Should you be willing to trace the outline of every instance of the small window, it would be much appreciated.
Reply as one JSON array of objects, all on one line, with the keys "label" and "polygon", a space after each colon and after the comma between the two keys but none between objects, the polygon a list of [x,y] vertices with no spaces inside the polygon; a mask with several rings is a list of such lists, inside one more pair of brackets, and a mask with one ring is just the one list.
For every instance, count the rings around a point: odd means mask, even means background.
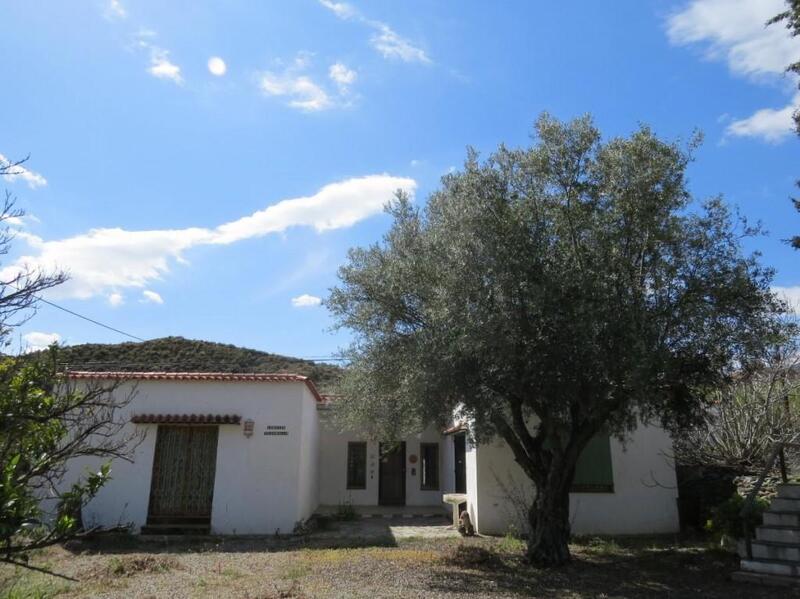
[{"label": "small window", "polygon": [[579,457],[576,466],[571,492],[596,493],[614,493],[612,461],[609,435],[599,434],[590,440]]},{"label": "small window", "polygon": [[347,465],[347,489],[366,489],[366,466],[367,446],[366,442],[348,442]]},{"label": "small window", "polygon": [[421,458],[420,471],[421,490],[439,490],[439,447],[438,443],[422,443],[420,447]]}]

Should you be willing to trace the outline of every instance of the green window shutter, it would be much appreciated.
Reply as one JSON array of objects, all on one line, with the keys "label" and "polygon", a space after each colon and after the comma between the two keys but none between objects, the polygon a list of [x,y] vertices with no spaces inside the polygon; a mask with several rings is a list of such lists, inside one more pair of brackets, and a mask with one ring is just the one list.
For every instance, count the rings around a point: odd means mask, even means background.
[{"label": "green window shutter", "polygon": [[613,474],[609,436],[605,434],[599,434],[591,439],[579,457],[571,490],[573,492],[596,493],[614,493]]}]

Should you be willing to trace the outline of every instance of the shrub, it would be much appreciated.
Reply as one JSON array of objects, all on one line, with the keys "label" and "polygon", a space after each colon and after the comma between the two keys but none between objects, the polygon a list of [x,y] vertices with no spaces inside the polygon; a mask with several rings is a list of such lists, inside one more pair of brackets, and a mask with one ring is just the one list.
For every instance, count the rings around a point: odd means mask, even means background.
[{"label": "shrub", "polygon": [[[744,521],[741,512],[745,502],[745,498],[735,492],[730,498],[714,507],[711,511],[704,528],[716,538],[721,539],[725,537],[734,538],[741,538],[743,534],[743,527]],[[763,498],[757,498],[752,511],[747,515],[751,532],[762,522],[762,515],[768,506],[770,502]]]},{"label": "shrub", "polygon": [[358,519],[358,515],[353,505],[349,502],[341,502],[337,507],[335,518],[341,521],[352,521]]}]

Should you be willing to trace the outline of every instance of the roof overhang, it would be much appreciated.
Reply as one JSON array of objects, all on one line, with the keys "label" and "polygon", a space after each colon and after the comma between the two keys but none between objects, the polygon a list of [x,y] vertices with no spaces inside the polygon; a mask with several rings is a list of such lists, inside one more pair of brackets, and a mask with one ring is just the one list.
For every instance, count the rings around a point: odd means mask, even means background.
[{"label": "roof overhang", "polygon": [[102,372],[82,371],[70,371],[66,373],[68,378],[78,380],[105,380],[128,381],[165,381],[198,382],[240,382],[273,383],[299,382],[305,384],[317,402],[324,403],[323,399],[313,383],[308,377],[296,374],[274,373],[232,373],[210,372],[135,372],[113,371]]}]

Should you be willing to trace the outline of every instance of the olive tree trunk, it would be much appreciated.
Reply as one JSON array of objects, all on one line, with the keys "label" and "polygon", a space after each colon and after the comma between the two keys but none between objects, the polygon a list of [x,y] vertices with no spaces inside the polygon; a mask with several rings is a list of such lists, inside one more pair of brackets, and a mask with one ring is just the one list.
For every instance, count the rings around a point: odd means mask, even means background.
[{"label": "olive tree trunk", "polygon": [[572,476],[562,472],[555,472],[536,483],[536,495],[528,513],[529,533],[527,544],[527,557],[530,562],[543,566],[558,566],[566,563],[570,560],[569,543],[570,538],[569,501],[569,492]]}]

